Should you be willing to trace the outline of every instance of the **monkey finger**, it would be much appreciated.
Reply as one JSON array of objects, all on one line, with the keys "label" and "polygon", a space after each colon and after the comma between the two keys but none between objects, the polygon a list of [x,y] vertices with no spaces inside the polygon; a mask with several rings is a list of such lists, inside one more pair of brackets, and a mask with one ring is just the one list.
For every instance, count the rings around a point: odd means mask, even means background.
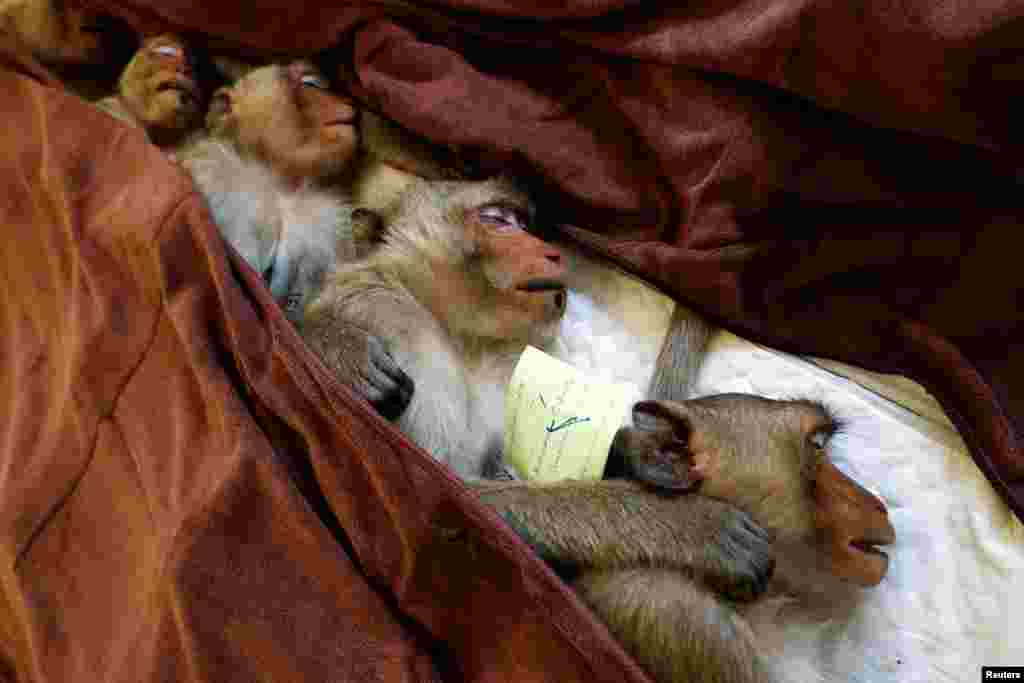
[{"label": "monkey finger", "polygon": [[395,419],[403,413],[413,396],[415,385],[411,377],[400,368],[379,338],[371,336],[367,338],[368,345],[369,361],[365,377],[366,384],[364,393],[372,405],[387,419]]},{"label": "monkey finger", "polygon": [[708,573],[706,579],[712,588],[736,601],[752,601],[764,592],[775,568],[775,562],[770,534],[749,516],[737,508],[733,508],[725,518],[715,545],[715,551],[718,555],[718,566]]}]

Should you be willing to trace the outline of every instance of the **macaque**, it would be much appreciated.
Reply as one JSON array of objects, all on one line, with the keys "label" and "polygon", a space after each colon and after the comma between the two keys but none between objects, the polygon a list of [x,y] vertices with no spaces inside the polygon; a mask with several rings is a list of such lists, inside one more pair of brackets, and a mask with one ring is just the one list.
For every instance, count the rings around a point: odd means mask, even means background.
[{"label": "macaque", "polygon": [[136,52],[123,71],[118,81],[116,94],[98,101],[96,105],[114,116],[144,130],[152,142],[161,147],[168,147],[181,141],[193,126],[200,122],[202,110],[202,93],[196,78],[195,58],[187,44],[176,36],[168,34],[148,38]]},{"label": "macaque", "polygon": [[358,145],[357,110],[349,99],[330,91],[326,78],[309,62],[297,61],[250,69],[233,86],[219,88],[212,97],[207,118],[208,135],[188,144],[176,155],[205,196],[214,220],[225,238],[265,280],[275,298],[293,321],[300,315],[306,299],[316,290],[326,269],[338,259],[344,261],[357,257],[357,236],[370,214],[356,214],[347,195],[331,184],[351,168]]},{"label": "macaque", "polygon": [[62,0],[0,0],[0,28],[12,34],[31,50],[36,58],[47,64],[99,64],[108,58],[110,49],[108,39],[113,23],[111,19]]},{"label": "macaque", "polygon": [[[634,408],[634,425],[620,429],[612,448],[612,459],[631,479],[547,484],[477,482],[479,495],[549,562],[571,573],[571,583],[625,647],[659,683],[697,681],[741,683],[773,680],[758,635],[773,624],[749,623],[739,602],[751,601],[765,589],[766,583],[715,585],[715,573],[693,571],[697,564],[678,567],[682,549],[702,540],[691,535],[705,501],[731,504],[750,515],[769,535],[780,563],[771,584],[798,590],[815,575],[830,576],[863,587],[878,585],[886,573],[889,559],[878,547],[894,543],[895,534],[883,503],[836,468],[826,453],[837,423],[821,405],[807,401],[776,401],[748,395],[726,394],[682,402],[656,401],[638,403]],[[666,495],[695,488],[697,493]],[[771,571],[759,573],[766,582]]]},{"label": "macaque", "polygon": [[396,216],[387,225],[381,245],[364,261],[339,265],[326,279],[320,295],[307,307],[301,327],[303,336],[342,380],[371,373],[364,368],[374,337],[383,340],[395,364],[390,379],[423,389],[405,397],[408,407],[396,406],[399,428],[438,459],[466,478],[481,477],[500,452],[504,425],[504,390],[517,359],[528,343],[544,349],[555,338],[566,303],[565,266],[561,251],[526,232],[533,210],[526,196],[501,179],[482,182],[421,182],[406,192]]}]

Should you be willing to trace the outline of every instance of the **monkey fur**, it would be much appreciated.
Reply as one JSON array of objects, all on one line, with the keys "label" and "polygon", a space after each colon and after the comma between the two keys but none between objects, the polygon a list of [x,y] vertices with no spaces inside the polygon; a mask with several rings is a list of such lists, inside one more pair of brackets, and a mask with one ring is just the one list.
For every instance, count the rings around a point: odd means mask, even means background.
[{"label": "monkey fur", "polygon": [[[612,459],[624,460],[633,480],[545,485],[475,483],[482,497],[554,566],[575,568],[572,584],[625,647],[660,683],[694,680],[735,683],[773,680],[772,669],[740,604],[760,595],[766,584],[746,584],[748,594],[716,582],[712,571],[695,572],[693,558],[677,567],[665,559],[682,557],[679,546],[692,549],[699,540],[687,535],[696,517],[694,508],[712,501],[745,511],[765,530],[780,555],[788,559],[773,582],[800,587],[810,572],[825,573],[859,586],[875,586],[885,575],[889,559],[877,548],[894,542],[894,532],[883,503],[839,471],[828,459],[827,448],[836,426],[832,417],[820,405],[806,401],[776,401],[748,395],[728,394],[681,402],[642,402],[635,407],[634,426],[621,429],[612,447]],[[699,491],[688,495],[648,497],[651,491],[674,491],[673,478],[693,479],[693,469],[699,470]]]},{"label": "monkey fur", "polygon": [[221,88],[213,96],[206,121],[210,134],[191,141],[176,156],[188,171],[205,197],[213,217],[224,237],[265,280],[274,296],[291,320],[297,320],[308,298],[318,288],[324,272],[337,260],[346,261],[359,256],[356,236],[362,225],[346,193],[329,182],[346,171],[355,158],[358,144],[357,111],[349,100],[328,90],[327,80],[307,61],[256,67],[242,76],[233,86]]}]

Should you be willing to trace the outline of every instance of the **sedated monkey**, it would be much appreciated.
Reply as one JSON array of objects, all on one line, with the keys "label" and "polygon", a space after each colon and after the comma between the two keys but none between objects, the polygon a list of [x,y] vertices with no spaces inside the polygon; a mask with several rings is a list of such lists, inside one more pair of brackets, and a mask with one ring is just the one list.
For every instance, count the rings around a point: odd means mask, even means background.
[{"label": "sedated monkey", "polygon": [[168,148],[180,143],[189,131],[201,121],[202,109],[202,92],[196,77],[196,57],[184,40],[171,33],[148,38],[135,53],[123,71],[117,83],[117,93],[96,102],[97,106],[114,116],[144,130],[151,141],[158,146]]},{"label": "sedated monkey", "polygon": [[[413,440],[465,478],[484,477],[489,463],[500,453],[504,416],[504,390],[518,357],[528,343],[543,348],[554,339],[566,304],[565,267],[560,250],[525,232],[533,210],[526,196],[501,179],[482,182],[420,182],[407,191],[395,216],[386,227],[381,244],[366,260],[340,265],[326,277],[322,293],[307,307],[301,327],[302,335],[344,382],[372,385],[377,403],[390,403],[391,413],[400,413],[398,424]],[[411,393],[413,385],[425,390]]]},{"label": "sedated monkey", "polygon": [[[812,576],[861,586],[878,585],[888,569],[888,557],[878,548],[893,543],[896,537],[883,503],[837,469],[828,456],[829,443],[838,425],[820,404],[807,401],[776,401],[749,395],[727,394],[681,402],[665,401],[639,402],[634,408],[634,425],[619,430],[612,448],[612,461],[632,479],[544,484],[478,482],[478,493],[553,565],[574,571],[571,583],[626,648],[659,683],[694,681],[745,683],[774,680],[769,654],[760,645],[775,628],[774,621],[748,621],[743,604],[758,596],[769,584],[721,585],[714,575],[679,566],[678,557],[703,540],[693,535],[694,520],[704,514],[700,504],[713,501],[731,504],[749,514],[769,535],[780,561],[771,584],[799,593]],[[685,495],[654,495],[651,491],[675,492],[693,488],[699,482],[698,492]]]},{"label": "sedated monkey", "polygon": [[338,260],[343,262],[357,257],[362,233],[374,225],[370,215],[355,211],[340,179],[350,172],[358,150],[358,111],[350,100],[330,90],[329,82],[311,62],[300,60],[254,68],[242,74],[232,86],[222,87],[213,94],[207,116],[208,134],[187,144],[177,155],[179,162],[188,170],[206,199],[213,218],[225,238],[264,279],[289,318],[297,321],[308,297],[318,288],[324,272]]}]

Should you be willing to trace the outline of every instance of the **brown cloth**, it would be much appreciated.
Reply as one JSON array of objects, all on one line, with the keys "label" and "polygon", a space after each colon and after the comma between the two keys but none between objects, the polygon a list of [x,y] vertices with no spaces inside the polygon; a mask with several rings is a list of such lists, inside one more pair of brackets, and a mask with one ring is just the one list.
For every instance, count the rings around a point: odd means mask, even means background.
[{"label": "brown cloth", "polygon": [[[27,66],[0,74],[3,156],[2,334],[0,451],[0,659],[29,681],[644,680],[640,673],[558,580],[446,473],[335,384],[301,344],[252,272],[227,255],[188,181],[135,133],[61,92]],[[759,342],[912,376],[936,395],[961,431],[976,461],[1018,515],[1024,512],[1024,351],[1020,136],[1024,71],[1024,3],[832,2],[805,0],[693,3],[665,10],[666,3],[589,0],[558,4],[484,0],[437,0],[426,4],[263,0],[244,4],[169,0],[86,0],[120,15],[142,31],[191,31],[240,54],[311,53],[330,47],[358,98],[435,141],[472,148],[488,164],[531,171],[556,200],[546,209],[578,237],[714,319]]]}]

